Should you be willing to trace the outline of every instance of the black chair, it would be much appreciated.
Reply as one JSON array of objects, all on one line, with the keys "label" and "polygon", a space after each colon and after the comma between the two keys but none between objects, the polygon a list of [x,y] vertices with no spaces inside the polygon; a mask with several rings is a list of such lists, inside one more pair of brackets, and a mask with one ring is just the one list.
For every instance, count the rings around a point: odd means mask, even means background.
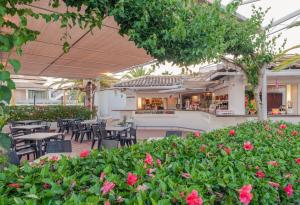
[{"label": "black chair", "polygon": [[19,166],[20,164],[20,160],[18,155],[16,151],[15,150],[11,150],[7,153],[8,161],[9,163]]},{"label": "black chair", "polygon": [[66,121],[61,120],[63,119],[58,119],[57,123],[58,131],[59,132],[64,133],[66,130],[68,133],[68,125],[67,127],[68,122]]},{"label": "black chair", "polygon": [[171,136],[175,136],[173,135],[180,137],[182,136],[182,131],[166,131],[166,133],[165,137]]},{"label": "black chair", "polygon": [[19,158],[20,160],[23,156],[27,156],[27,160],[29,160],[31,154],[32,154],[34,159],[36,159],[37,153],[37,148],[35,143],[33,143],[26,141],[22,141],[15,139],[14,138],[11,134],[10,136],[11,142],[11,146],[12,150],[14,150]]},{"label": "black chair", "polygon": [[92,133],[93,131],[92,140],[92,144],[91,149],[93,149],[96,142],[96,141],[101,140],[100,130],[101,128],[101,124],[96,124],[92,125]]},{"label": "black chair", "polygon": [[[85,136],[87,136],[88,141],[91,137],[92,130],[91,129],[89,126],[85,126],[81,123],[78,123],[77,125],[79,130],[80,136],[80,142],[81,144]],[[78,138],[75,138],[75,141],[78,141]]]},{"label": "black chair", "polygon": [[70,125],[71,135],[71,139],[72,141],[73,137],[78,138],[80,134],[78,126],[78,123],[80,123],[80,121],[72,121]]},{"label": "black chair", "polygon": [[130,145],[138,143],[137,142],[137,129],[132,127],[130,127],[129,132],[129,137],[126,142],[128,146]]},{"label": "black chair", "polygon": [[46,142],[46,144],[45,149],[46,153],[57,153],[72,152],[72,145],[70,140],[63,140],[59,141],[50,141]]}]

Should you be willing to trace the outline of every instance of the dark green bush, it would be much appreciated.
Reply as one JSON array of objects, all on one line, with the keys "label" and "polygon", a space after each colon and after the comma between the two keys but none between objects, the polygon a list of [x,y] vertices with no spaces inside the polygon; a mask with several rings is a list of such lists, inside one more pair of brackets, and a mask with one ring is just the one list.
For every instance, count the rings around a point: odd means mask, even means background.
[{"label": "dark green bush", "polygon": [[55,121],[60,118],[76,118],[89,119],[91,115],[91,114],[95,114],[95,111],[91,112],[88,108],[81,106],[70,106],[54,105],[51,105],[47,106],[8,106],[9,121],[13,120],[17,121],[18,120],[36,120]]},{"label": "dark green bush", "polygon": [[[299,135],[300,127],[286,123],[287,127],[268,122],[263,124],[251,122],[240,125],[236,127],[218,130],[196,137],[192,134],[186,139],[172,137],[158,141],[135,145],[128,148],[105,151],[94,151],[84,158],[75,157],[70,160],[64,157],[58,161],[50,160],[31,167],[27,162],[22,168],[11,166],[0,174],[0,204],[63,204],[67,205],[102,204],[108,201],[112,204],[132,204],[145,205],[156,204],[160,205],[171,204],[186,204],[187,195],[196,189],[205,204],[240,204],[239,189],[245,185],[252,185],[253,198],[249,204],[299,204],[300,194],[300,186],[299,182],[300,170],[299,158],[300,154],[300,139]],[[106,195],[101,190],[105,181],[114,183],[115,187]],[[137,176],[137,182],[132,186],[128,185],[127,178],[129,171]],[[153,156],[153,165],[145,164],[146,152]],[[293,188],[293,193],[289,198],[284,189],[289,183]],[[246,151],[243,144],[249,141],[253,147]],[[278,183],[279,187],[275,189],[270,182]],[[259,171],[264,173],[265,177],[257,176]]]}]

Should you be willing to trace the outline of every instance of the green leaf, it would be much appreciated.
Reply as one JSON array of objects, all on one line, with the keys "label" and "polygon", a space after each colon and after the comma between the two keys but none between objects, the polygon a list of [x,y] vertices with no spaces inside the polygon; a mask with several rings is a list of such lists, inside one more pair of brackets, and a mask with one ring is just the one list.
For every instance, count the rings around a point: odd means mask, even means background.
[{"label": "green leaf", "polygon": [[21,67],[21,65],[19,61],[15,59],[9,59],[9,63],[13,66],[15,74],[16,72],[16,75],[19,71]]},{"label": "green leaf", "polygon": [[4,101],[8,103],[9,103],[11,98],[12,94],[11,90],[6,86],[2,86],[4,85],[0,86],[0,101]]},{"label": "green leaf", "polygon": [[0,71],[0,79],[1,81],[5,81],[9,79],[10,79],[10,73],[7,71]]},{"label": "green leaf", "polygon": [[65,53],[69,52],[70,46],[68,42],[64,42],[63,46],[63,50]]},{"label": "green leaf", "polygon": [[15,82],[13,80],[10,79],[6,80],[7,86],[7,87],[12,90],[15,89],[16,89]]}]

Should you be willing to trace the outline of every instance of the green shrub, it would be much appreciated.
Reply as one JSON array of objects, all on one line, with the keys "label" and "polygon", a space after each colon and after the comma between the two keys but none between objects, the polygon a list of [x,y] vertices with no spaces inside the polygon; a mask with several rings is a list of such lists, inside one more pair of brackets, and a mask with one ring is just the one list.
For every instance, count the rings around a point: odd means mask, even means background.
[{"label": "green shrub", "polygon": [[95,115],[95,111],[91,112],[88,108],[81,106],[69,106],[55,105],[52,105],[48,106],[8,106],[9,121],[12,120],[36,120],[55,121],[60,118],[76,118],[89,119],[91,115],[91,114]]},{"label": "green shrub", "polygon": [[[0,204],[64,204],[68,205],[75,204],[102,204],[108,201],[112,204],[157,204],[161,205],[168,204],[186,204],[186,196],[195,189],[203,200],[204,204],[240,204],[239,191],[243,186],[248,184],[252,185],[253,198],[250,204],[298,204],[300,197],[300,186],[299,182],[300,166],[296,160],[300,155],[299,126],[288,124],[286,128],[277,124],[268,122],[263,124],[250,122],[235,127],[217,130],[197,137],[191,134],[187,139],[172,137],[158,141],[136,145],[126,148],[100,152],[94,151],[84,158],[75,157],[70,160],[64,157],[58,161],[50,160],[31,167],[27,162],[22,168],[11,166],[0,174]],[[294,190],[292,196],[288,197],[284,189],[290,183]],[[146,164],[145,160],[146,152],[153,156],[153,165]],[[107,194],[103,194],[103,185],[106,180],[106,185],[111,185],[112,190]],[[132,186],[128,186],[127,177],[129,171],[138,177],[129,182]],[[248,141],[252,144],[246,148],[253,150],[246,151],[243,144]],[[279,183],[279,188],[272,187],[269,182]],[[256,172],[263,172],[265,176],[260,175]],[[156,160],[161,160],[161,166]],[[229,131],[235,129],[235,133]]]}]

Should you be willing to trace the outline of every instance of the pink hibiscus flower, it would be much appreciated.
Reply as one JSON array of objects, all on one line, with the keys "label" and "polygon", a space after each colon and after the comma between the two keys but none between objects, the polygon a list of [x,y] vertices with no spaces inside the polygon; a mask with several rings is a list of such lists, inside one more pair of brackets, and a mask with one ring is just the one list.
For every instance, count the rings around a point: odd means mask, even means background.
[{"label": "pink hibiscus flower", "polygon": [[250,143],[252,142],[247,141],[245,142],[244,143],[244,147],[243,145],[244,149],[244,150],[249,151],[253,150],[254,146]]},{"label": "pink hibiscus flower", "polygon": [[290,184],[288,184],[288,185],[284,187],[284,191],[286,192],[288,197],[291,197],[293,194],[293,186]]},{"label": "pink hibiscus flower", "polygon": [[160,166],[161,166],[161,160],[159,159],[157,159],[157,165]]},{"label": "pink hibiscus flower", "polygon": [[194,134],[195,137],[200,137],[201,135],[202,134],[198,131],[194,132]]},{"label": "pink hibiscus flower", "polygon": [[148,153],[146,155],[146,159],[144,161],[146,164],[153,165],[153,160],[152,156]]},{"label": "pink hibiscus flower", "polygon": [[298,134],[298,132],[294,130],[292,131],[291,132],[292,137],[293,136],[297,136]]},{"label": "pink hibiscus flower", "polygon": [[257,171],[256,174],[257,177],[260,178],[264,178],[265,177],[265,173],[261,171]]},{"label": "pink hibiscus flower", "polygon": [[251,194],[252,186],[250,184],[248,185],[244,185],[239,191],[239,196],[240,202],[244,204],[244,205],[248,205],[251,201],[253,197],[252,192]]},{"label": "pink hibiscus flower", "polygon": [[266,163],[269,165],[275,166],[274,167],[279,165],[277,161],[270,161]]},{"label": "pink hibiscus flower", "polygon": [[284,124],[281,124],[279,128],[282,129],[286,129],[288,127]]},{"label": "pink hibiscus flower", "polygon": [[80,154],[80,158],[87,158],[85,157],[89,156],[90,152],[89,150],[83,150]]},{"label": "pink hibiscus flower", "polygon": [[190,177],[192,176],[188,173],[182,173],[181,176],[186,179],[192,178]]},{"label": "pink hibiscus flower", "polygon": [[202,205],[203,203],[203,201],[201,197],[199,195],[198,197],[198,192],[196,190],[192,190],[192,191],[186,198],[186,203],[189,205]]},{"label": "pink hibiscus flower", "polygon": [[294,160],[297,162],[295,163],[300,164],[300,158],[298,158]]},{"label": "pink hibiscus flower", "polygon": [[269,181],[269,183],[268,181],[269,185],[275,188],[279,188],[280,186],[280,184],[275,182]]},{"label": "pink hibiscus flower", "polygon": [[105,205],[110,205],[110,201],[108,200],[106,200],[104,204]]},{"label": "pink hibiscus flower", "polygon": [[235,136],[235,129],[234,131],[233,129],[229,131],[229,135],[231,136]]},{"label": "pink hibiscus flower", "polygon": [[105,181],[101,189],[101,190],[103,194],[104,195],[110,192],[115,186],[115,184],[113,182]]},{"label": "pink hibiscus flower", "polygon": [[129,186],[133,186],[136,182],[137,184],[138,178],[135,174],[133,174],[130,172],[129,171],[127,178],[127,183]]},{"label": "pink hibiscus flower", "polygon": [[231,149],[229,147],[225,147],[224,150],[228,156],[229,155],[231,154]]}]

